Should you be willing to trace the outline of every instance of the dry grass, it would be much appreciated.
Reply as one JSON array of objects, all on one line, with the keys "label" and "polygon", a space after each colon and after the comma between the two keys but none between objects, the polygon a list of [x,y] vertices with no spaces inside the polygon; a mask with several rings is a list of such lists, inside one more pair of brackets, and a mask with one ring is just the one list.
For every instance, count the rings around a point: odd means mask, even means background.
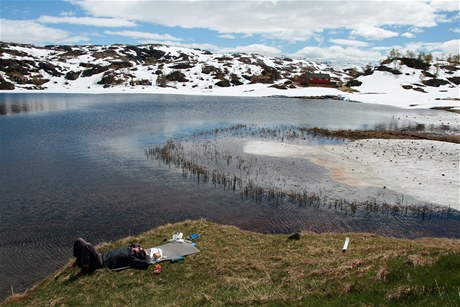
[{"label": "dry grass", "polygon": [[[176,306],[181,305],[256,305],[260,304],[283,305],[331,305],[343,303],[373,305],[401,303],[430,304],[441,302],[446,306],[459,303],[455,289],[450,283],[460,281],[459,270],[444,278],[445,271],[440,271],[438,262],[446,257],[446,270],[456,270],[460,265],[460,245],[458,240],[438,239],[404,240],[374,236],[369,234],[328,234],[302,233],[300,241],[287,240],[288,235],[265,235],[241,230],[236,227],[221,225],[201,220],[166,225],[136,237],[127,238],[113,244],[105,243],[98,248],[104,250],[134,242],[147,246],[159,245],[177,231],[187,233],[201,233],[196,245],[202,252],[187,257],[184,263],[163,263],[161,275],[152,274],[152,269],[115,272],[100,270],[89,276],[77,277],[77,268],[65,267],[61,270],[24,295],[11,297],[3,304],[20,306],[71,305],[102,305],[119,306],[127,304]],[[341,249],[346,235],[351,239],[349,249],[343,254]]]},{"label": "dry grass", "polygon": [[460,143],[460,135],[451,135],[439,134],[420,132],[398,131],[382,131],[360,130],[332,130],[320,128],[313,128],[309,130],[315,135],[319,135],[327,137],[342,138],[351,139],[349,140],[368,139],[374,138],[381,139],[411,139],[422,140],[420,139],[439,141],[455,143]]}]

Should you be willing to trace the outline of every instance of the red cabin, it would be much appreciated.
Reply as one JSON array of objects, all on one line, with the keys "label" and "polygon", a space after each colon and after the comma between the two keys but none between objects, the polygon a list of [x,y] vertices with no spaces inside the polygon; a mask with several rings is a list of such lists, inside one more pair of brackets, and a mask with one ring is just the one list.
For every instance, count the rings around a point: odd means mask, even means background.
[{"label": "red cabin", "polygon": [[314,75],[313,73],[309,79],[309,83],[312,84],[330,84],[331,79],[329,75],[330,74],[316,73]]},{"label": "red cabin", "polygon": [[329,75],[330,74],[316,73],[312,73],[314,74],[308,73],[304,73],[306,74],[303,74],[298,77],[298,81],[300,85],[307,86],[311,84],[329,85],[331,83],[331,79]]}]

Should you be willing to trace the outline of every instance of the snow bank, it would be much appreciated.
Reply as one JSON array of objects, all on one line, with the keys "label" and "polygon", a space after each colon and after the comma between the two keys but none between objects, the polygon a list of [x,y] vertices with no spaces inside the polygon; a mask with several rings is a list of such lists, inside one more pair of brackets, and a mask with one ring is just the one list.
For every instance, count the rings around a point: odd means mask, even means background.
[{"label": "snow bank", "polygon": [[[254,54],[214,54],[199,50],[159,45],[132,46],[124,45],[96,46],[58,46],[43,48],[24,45],[12,44],[4,48],[2,59],[25,61],[14,65],[23,65],[23,69],[31,71],[28,79],[38,78],[49,81],[41,85],[42,89],[34,90],[26,89],[34,86],[31,82],[17,82],[7,70],[0,69],[0,76],[6,81],[15,84],[15,90],[3,92],[62,93],[132,93],[262,97],[269,96],[304,97],[333,96],[346,100],[408,108],[452,107],[460,110],[460,99],[459,86],[446,79],[460,76],[460,65],[455,65],[445,68],[448,63],[434,63],[427,72],[405,66],[398,61],[391,62],[385,67],[400,71],[398,75],[385,71],[374,70],[372,74],[360,76],[357,80],[363,84],[351,88],[357,92],[344,92],[332,87],[302,87],[297,84],[292,88],[296,77],[300,76],[306,71],[311,71],[328,73],[334,80],[345,85],[352,77],[349,70],[335,67],[328,64],[311,62],[306,60],[268,57]],[[112,73],[120,78],[121,84],[98,84],[105,73],[95,74],[89,77],[80,76],[74,81],[64,77],[68,72],[81,73],[95,64],[109,68]],[[265,69],[277,71],[274,86],[285,89],[279,89],[270,84],[252,84],[252,77],[264,75]],[[185,76],[186,82],[167,81],[167,87],[157,86],[160,74],[165,76],[174,71],[179,71]],[[447,83],[437,87],[422,85],[423,81],[429,80],[434,76]],[[158,59],[148,59],[147,55],[154,50],[165,53]],[[216,84],[222,80],[239,82],[227,87],[220,87]],[[128,62],[132,67],[109,67],[115,62]],[[43,68],[40,64],[54,66],[58,74]],[[185,69],[177,69],[178,64],[191,66]],[[130,86],[140,80],[139,84],[153,84]],[[212,68],[206,72],[205,67]]]},{"label": "snow bank", "polygon": [[449,143],[425,140],[392,140],[371,139],[355,141],[342,145],[329,145],[305,146],[274,142],[256,141],[248,141],[244,147],[244,152],[252,154],[276,157],[285,157],[306,159],[329,170],[332,180],[352,186],[365,186],[384,187],[405,195],[409,195],[420,201],[446,206],[460,210],[460,189],[459,176],[460,154],[460,144]]}]

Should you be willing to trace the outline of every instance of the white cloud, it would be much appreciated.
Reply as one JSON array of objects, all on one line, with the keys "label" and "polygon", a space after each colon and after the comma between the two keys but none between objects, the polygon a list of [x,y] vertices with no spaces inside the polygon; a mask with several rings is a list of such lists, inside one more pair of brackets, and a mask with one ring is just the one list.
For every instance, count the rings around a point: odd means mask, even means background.
[{"label": "white cloud", "polygon": [[392,37],[394,37],[400,35],[396,32],[391,31],[376,27],[368,26],[358,26],[358,27],[351,31],[351,35],[356,35],[364,37],[368,39],[375,40],[379,40]]},{"label": "white cloud", "polygon": [[229,34],[221,34],[223,35],[218,35],[218,37],[228,39],[235,39],[236,37],[235,35]]},{"label": "white cloud", "polygon": [[365,47],[369,46],[369,43],[363,42],[364,41],[345,39],[330,39],[329,41],[335,44],[348,46],[359,47]]},{"label": "white cloud", "polygon": [[444,54],[460,54],[460,39],[454,39],[456,40],[452,40],[445,42],[441,43],[440,48],[441,52]]},{"label": "white cloud", "polygon": [[448,54],[460,54],[460,39],[456,39],[443,42],[429,42],[431,43],[423,42],[414,42],[406,45],[405,48],[407,50],[411,50],[416,52],[420,52],[431,53],[435,56],[439,56],[440,57],[444,56]]},{"label": "white cloud", "polygon": [[[307,40],[315,34],[325,30],[344,29],[354,30],[356,35],[372,39],[382,39],[398,35],[382,28],[389,25],[401,25],[420,28],[435,26],[442,15],[442,6],[439,2],[416,1],[270,1],[111,1],[73,0],[73,2],[95,17],[111,17],[153,23],[173,27],[210,29],[223,34],[235,34],[260,35],[266,38],[290,41],[302,41]],[[452,8],[452,3],[448,2],[448,10]],[[360,26],[356,27],[357,22]]]},{"label": "white cloud", "polygon": [[41,16],[36,20],[41,23],[52,24],[69,24],[90,26],[105,27],[133,27],[137,25],[135,23],[124,19],[116,18],[103,18],[85,17],[81,17],[65,16],[61,17],[47,16]]},{"label": "white cloud", "polygon": [[380,52],[369,50],[365,50],[353,47],[331,46],[326,48],[314,47],[306,47],[298,51],[292,55],[293,57],[304,58],[311,60],[322,61],[331,60],[335,60],[343,62],[351,62],[358,63],[375,62],[382,58],[382,54]]},{"label": "white cloud", "polygon": [[64,44],[73,44],[83,42],[89,42],[90,40],[91,39],[87,36],[72,36],[62,40],[61,43]]},{"label": "white cloud", "polygon": [[458,28],[451,28],[448,30],[454,33],[460,33],[460,28],[456,27]]},{"label": "white cloud", "polygon": [[231,48],[218,48],[214,51],[221,53],[255,53],[272,56],[280,56],[283,52],[279,49],[274,47],[268,46],[261,44],[251,44],[253,45],[239,46]]},{"label": "white cloud", "polygon": [[437,11],[458,11],[459,9],[459,4],[457,0],[433,0],[431,1],[430,2],[430,6],[434,8]]},{"label": "white cloud", "polygon": [[176,41],[181,41],[181,39],[170,35],[168,34],[160,34],[147,32],[135,31],[106,31],[103,33],[110,35],[123,36],[135,39],[152,40],[157,41],[166,40],[173,41],[178,42]]},{"label": "white cloud", "polygon": [[400,35],[407,38],[414,38],[415,36],[414,34],[409,32],[406,32],[402,34]]},{"label": "white cloud", "polygon": [[89,41],[89,38],[85,36],[72,36],[69,32],[54,28],[48,27],[31,20],[18,20],[0,19],[1,30],[0,34],[1,41],[9,42],[22,43],[42,44],[53,43],[75,43],[83,41]]}]

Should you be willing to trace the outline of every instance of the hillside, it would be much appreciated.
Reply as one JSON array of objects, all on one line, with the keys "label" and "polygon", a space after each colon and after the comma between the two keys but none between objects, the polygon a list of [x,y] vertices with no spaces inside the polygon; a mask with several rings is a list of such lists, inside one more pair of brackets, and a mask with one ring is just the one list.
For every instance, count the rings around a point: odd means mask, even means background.
[{"label": "hillside", "polygon": [[[272,96],[332,98],[405,107],[445,107],[459,109],[459,101],[460,65],[446,62],[427,64],[416,59],[400,58],[384,61],[376,67],[342,69],[326,64],[284,57],[280,58],[269,57],[255,54],[216,54],[203,50],[190,49],[159,45],[60,46],[38,46],[4,43],[0,43],[0,90],[18,92],[31,91],[85,93],[118,92],[245,96]],[[310,77],[316,73],[328,74],[330,78],[330,84],[324,85],[312,84]]]},{"label": "hillside", "polygon": [[[262,304],[276,306],[290,305],[315,306],[357,305],[376,306],[388,305],[455,306],[459,305],[458,288],[460,281],[460,245],[457,240],[427,238],[416,240],[406,240],[381,237],[369,234],[328,234],[300,233],[300,240],[289,240],[287,235],[267,235],[244,231],[232,226],[225,226],[201,220],[165,225],[151,231],[110,244],[106,243],[97,247],[102,251],[135,242],[147,247],[158,245],[178,231],[188,234],[200,233],[196,243],[201,252],[187,257],[184,262],[177,263],[163,262],[161,274],[153,274],[153,267],[146,270],[127,270],[119,272],[100,270],[90,275],[78,276],[78,269],[70,266],[71,262],[28,292],[11,296],[2,304],[6,306],[67,306],[71,305],[124,306],[129,305],[154,306],[253,305]],[[351,238],[347,252],[341,252],[345,237]],[[72,249],[69,245],[69,258]]]}]

